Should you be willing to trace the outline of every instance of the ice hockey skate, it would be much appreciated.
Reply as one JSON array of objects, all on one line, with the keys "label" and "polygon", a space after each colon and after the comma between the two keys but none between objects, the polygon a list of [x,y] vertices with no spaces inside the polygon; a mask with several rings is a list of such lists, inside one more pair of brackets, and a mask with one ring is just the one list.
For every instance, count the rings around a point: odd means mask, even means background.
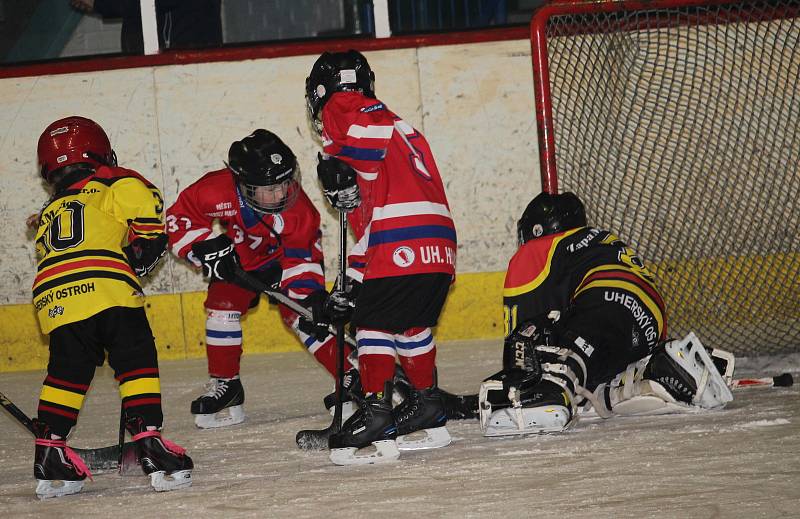
[{"label": "ice hockey skate", "polygon": [[[499,409],[491,403],[494,399],[489,394],[494,391],[504,392],[503,382],[498,380],[488,380],[481,385],[479,396],[479,417],[484,436],[490,437],[557,432],[565,430],[572,422],[572,411],[565,392],[536,390],[526,395],[521,395],[519,389],[512,387],[507,394],[508,401]],[[545,382],[546,385],[556,387],[552,384]]]},{"label": "ice hockey skate", "polygon": [[[371,394],[365,397],[358,396],[354,397],[358,405],[358,409],[342,426],[342,431],[331,434],[329,439],[330,459],[335,465],[358,465],[384,463],[396,460],[400,453],[396,445],[397,429],[394,421],[391,402],[392,388],[391,382],[386,382],[383,395]],[[358,453],[360,449],[373,446],[375,451]]]},{"label": "ice hockey skate", "polygon": [[223,427],[241,423],[246,419],[243,408],[244,398],[244,391],[239,376],[237,375],[231,379],[211,378],[206,387],[207,392],[191,403],[191,412],[195,417],[195,423],[197,427],[203,429]]},{"label": "ice hockey skate", "polygon": [[160,431],[154,428],[146,427],[140,417],[134,417],[129,419],[126,425],[136,445],[137,455],[140,460],[143,472],[150,477],[151,486],[158,492],[176,490],[189,487],[192,483],[193,460],[185,453],[185,449],[170,441],[163,438]]},{"label": "ice hockey skate", "polygon": [[84,485],[84,481],[87,476],[92,480],[92,476],[82,459],[66,445],[66,440],[59,438],[54,438],[46,424],[34,419],[33,424],[36,437],[35,444],[34,476],[37,480],[36,494],[39,499],[43,499],[68,495],[80,492]]},{"label": "ice hockey skate", "polygon": [[[398,435],[397,446],[399,450],[412,450],[433,449],[447,446],[451,441],[451,437],[445,426],[447,418],[440,390],[436,386],[422,390],[411,389],[402,403],[393,410]],[[425,436],[418,437],[421,433]]]}]

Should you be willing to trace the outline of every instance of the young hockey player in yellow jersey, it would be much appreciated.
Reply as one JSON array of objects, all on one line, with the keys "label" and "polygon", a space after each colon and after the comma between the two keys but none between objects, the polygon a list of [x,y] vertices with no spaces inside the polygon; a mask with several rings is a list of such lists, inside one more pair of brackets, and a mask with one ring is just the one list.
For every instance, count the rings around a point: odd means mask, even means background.
[{"label": "young hockey player in yellow jersey", "polygon": [[162,414],[156,346],[144,309],[144,297],[138,277],[147,275],[165,253],[167,241],[163,220],[163,202],[159,190],[134,171],[119,167],[105,131],[90,119],[72,116],[50,124],[38,139],[38,157],[41,174],[53,193],[40,214],[36,236],[37,273],[33,286],[33,300],[42,332],[50,337],[50,357],[34,424],[36,432],[34,474],[39,482],[35,493],[41,498],[54,497],[80,492],[88,472],[82,460],[66,446],[66,436],[76,423],[82,403],[97,368],[104,362],[106,351],[117,380],[124,410],[126,428],[133,437],[144,472],[150,476],[153,489],[160,491],[190,486],[193,463],[182,448],[161,437]]}]

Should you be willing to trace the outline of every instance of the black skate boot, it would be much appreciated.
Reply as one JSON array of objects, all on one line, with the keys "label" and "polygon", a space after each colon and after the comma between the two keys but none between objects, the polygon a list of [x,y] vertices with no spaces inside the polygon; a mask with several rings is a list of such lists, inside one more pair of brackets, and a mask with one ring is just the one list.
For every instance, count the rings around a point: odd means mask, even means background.
[{"label": "black skate boot", "polygon": [[[344,389],[342,405],[342,423],[351,417],[357,409],[357,404],[354,400],[354,394],[363,398],[363,393],[360,382],[360,377],[357,369],[353,368],[344,375]],[[296,435],[296,442],[298,447],[302,450],[327,450],[330,435],[335,431],[335,424],[333,424],[323,429],[306,429],[299,431]],[[330,412],[331,416],[335,416],[335,408],[337,395],[335,391],[324,397],[323,401],[325,406]]]},{"label": "black skate boot", "polygon": [[[446,428],[447,417],[441,393],[437,386],[421,390],[411,389],[404,401],[392,411],[398,431],[397,445],[399,450],[414,450],[438,448],[446,446],[451,442],[451,438]],[[404,435],[408,435],[421,430],[426,433],[425,437],[415,440],[403,438]]]},{"label": "black skate boot", "polygon": [[136,445],[137,455],[140,461],[143,472],[150,476],[151,484],[155,491],[164,491],[175,490],[191,486],[192,481],[191,474],[193,467],[193,461],[185,452],[183,448],[163,438],[159,430],[146,427],[141,417],[135,416],[127,420],[126,427]]},{"label": "black skate boot", "polygon": [[35,418],[33,424],[36,438],[35,443],[34,476],[38,482],[36,490],[36,496],[42,499],[73,494],[81,491],[86,477],[93,478],[82,459],[71,449],[67,447],[65,439],[53,439],[49,426]]},{"label": "black skate boot", "polygon": [[243,410],[244,396],[244,391],[238,374],[231,379],[211,378],[206,387],[207,392],[191,403],[191,413],[195,415],[196,426],[203,429],[222,427],[242,423],[246,418]]},{"label": "black skate boot", "polygon": [[[395,440],[397,435],[397,430],[392,413],[391,397],[392,393],[392,383],[386,381],[383,394],[370,394],[365,397],[354,396],[359,408],[342,426],[342,430],[331,434],[329,440],[330,458],[333,463],[339,465],[370,464],[392,461],[400,457]],[[373,444],[377,450],[373,453],[357,455],[358,450]]]}]

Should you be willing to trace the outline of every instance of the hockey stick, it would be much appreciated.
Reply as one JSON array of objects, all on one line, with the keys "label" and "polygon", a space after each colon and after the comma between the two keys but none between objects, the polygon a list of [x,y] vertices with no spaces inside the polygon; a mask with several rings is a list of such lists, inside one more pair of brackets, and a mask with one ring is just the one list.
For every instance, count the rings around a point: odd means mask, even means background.
[{"label": "hockey stick", "polygon": [[[279,303],[298,314],[302,317],[313,322],[313,315],[310,309],[307,308],[295,300],[284,294],[274,287],[262,282],[239,267],[234,270],[234,277],[242,284],[256,289],[269,297],[274,299]],[[345,335],[345,341],[355,348],[356,344],[354,339],[348,335]],[[338,329],[332,324],[327,324],[328,332],[335,335]]]},{"label": "hockey stick", "polygon": [[[119,469],[121,457],[119,444],[105,447],[93,449],[72,448],[83,460],[92,472],[99,473]],[[0,393],[0,405],[13,417],[35,436],[35,431],[32,420],[2,393]],[[129,442],[124,444],[122,451],[135,452],[133,443]]]},{"label": "hockey stick", "polygon": [[[333,432],[337,432],[341,430],[342,426],[342,410],[344,394],[345,333],[344,330],[345,323],[340,320],[336,325],[336,339],[337,383],[336,402],[333,421]],[[336,290],[341,292],[345,291],[346,262],[347,222],[345,212],[339,211],[340,235],[339,264],[339,271],[336,282]]]},{"label": "hockey stick", "polygon": [[[327,428],[319,430],[300,430],[296,436],[296,443],[301,450],[324,450],[328,448],[328,438],[333,434],[341,430],[342,424],[342,411],[344,395],[344,364],[345,360],[344,347],[347,337],[344,332],[345,322],[336,323],[336,347],[337,385],[333,421]],[[339,215],[340,231],[339,272],[336,282],[336,290],[345,290],[346,259],[347,221],[344,212],[340,211]],[[351,344],[355,347],[355,340]]]},{"label": "hockey stick", "polygon": [[793,384],[793,376],[789,373],[785,373],[772,377],[734,379],[731,384],[732,389],[740,389],[752,387],[791,387]]}]

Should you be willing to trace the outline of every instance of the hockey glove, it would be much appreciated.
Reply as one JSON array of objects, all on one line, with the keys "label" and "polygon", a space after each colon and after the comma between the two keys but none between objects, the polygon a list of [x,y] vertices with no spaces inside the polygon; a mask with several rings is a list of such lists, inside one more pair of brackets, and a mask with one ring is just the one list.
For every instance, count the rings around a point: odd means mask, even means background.
[{"label": "hockey glove", "polygon": [[222,280],[230,282],[235,282],[236,278],[235,274],[239,266],[238,256],[235,251],[233,242],[225,235],[220,235],[212,239],[197,242],[192,245],[192,252],[195,257],[202,265],[204,272],[204,276],[212,280]]},{"label": "hockey glove", "polygon": [[355,308],[355,303],[361,288],[361,284],[347,277],[344,290],[333,290],[327,300],[325,306],[326,313],[332,323],[342,323],[349,322]]},{"label": "hockey glove", "polygon": [[317,173],[325,195],[332,207],[339,211],[348,213],[360,205],[361,199],[355,171],[346,163],[335,157],[323,158],[322,154],[318,154],[318,160]]},{"label": "hockey glove", "polygon": [[123,247],[123,251],[126,255],[129,264],[133,270],[137,277],[143,277],[149,274],[155,267],[166,252],[168,239],[166,234],[160,234],[155,239],[135,238],[128,246]]},{"label": "hockey glove", "polygon": [[537,384],[541,379],[542,375],[540,361],[535,348],[541,345],[551,344],[553,332],[551,328],[552,322],[546,318],[528,320],[520,325],[504,340],[503,359],[503,370],[488,379],[499,380],[503,383],[504,393],[508,392],[512,386],[523,391]]},{"label": "hockey glove", "polygon": [[312,315],[310,320],[301,316],[297,327],[303,332],[311,336],[316,340],[320,342],[324,341],[330,333],[328,329],[329,319],[325,311],[325,304],[328,298],[328,293],[324,290],[319,290],[310,294],[303,300],[299,302],[311,311]]}]

